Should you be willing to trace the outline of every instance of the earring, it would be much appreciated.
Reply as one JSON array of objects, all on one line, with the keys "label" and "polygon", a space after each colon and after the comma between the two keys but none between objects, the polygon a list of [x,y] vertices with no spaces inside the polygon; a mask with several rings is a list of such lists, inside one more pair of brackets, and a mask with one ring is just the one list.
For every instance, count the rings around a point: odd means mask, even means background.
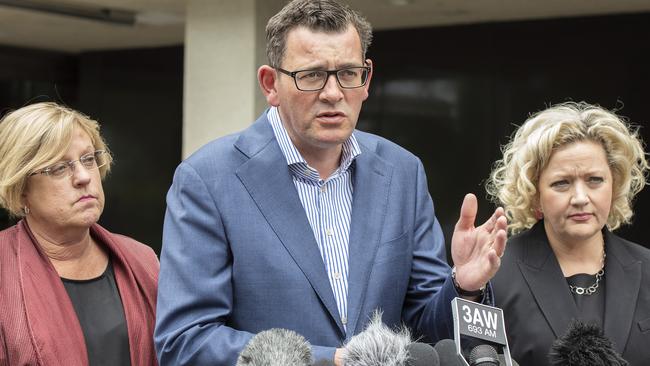
[{"label": "earring", "polygon": [[23,209],[24,214],[27,215],[30,213],[30,209],[26,206],[24,206]]},{"label": "earring", "polygon": [[535,209],[535,216],[537,220],[539,220],[543,219],[544,216],[542,211],[538,209]]}]

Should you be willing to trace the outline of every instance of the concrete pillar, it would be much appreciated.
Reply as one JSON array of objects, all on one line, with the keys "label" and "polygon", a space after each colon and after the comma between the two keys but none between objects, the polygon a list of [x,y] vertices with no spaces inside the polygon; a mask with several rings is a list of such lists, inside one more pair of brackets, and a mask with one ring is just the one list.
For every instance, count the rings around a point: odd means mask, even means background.
[{"label": "concrete pillar", "polygon": [[[266,35],[265,28],[269,18],[275,14],[286,4],[287,0],[256,0],[256,23],[258,27],[258,31],[256,33],[256,42],[257,46],[256,51],[256,60],[258,67],[264,64],[269,64],[266,55]],[[265,99],[258,86],[258,93],[256,94],[255,105],[256,114],[259,114],[268,107]]]},{"label": "concrete pillar", "polygon": [[265,48],[265,25],[269,18],[283,6],[285,0],[188,0],[186,18],[184,83],[183,159],[201,146],[214,139],[243,129],[250,125],[266,107],[266,103],[258,86],[256,74],[259,66],[266,63]]}]

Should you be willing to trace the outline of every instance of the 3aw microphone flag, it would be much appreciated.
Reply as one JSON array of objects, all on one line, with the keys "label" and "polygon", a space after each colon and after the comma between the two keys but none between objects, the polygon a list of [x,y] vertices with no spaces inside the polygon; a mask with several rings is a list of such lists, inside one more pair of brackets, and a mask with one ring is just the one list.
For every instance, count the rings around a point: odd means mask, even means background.
[{"label": "3aw microphone flag", "polygon": [[458,298],[452,299],[452,309],[454,324],[454,340],[456,344],[456,352],[461,361],[464,365],[469,366],[462,354],[462,350],[460,342],[462,336],[480,339],[499,346],[502,350],[505,360],[506,366],[512,366],[513,364],[510,354],[505,329],[503,313],[502,309]]}]

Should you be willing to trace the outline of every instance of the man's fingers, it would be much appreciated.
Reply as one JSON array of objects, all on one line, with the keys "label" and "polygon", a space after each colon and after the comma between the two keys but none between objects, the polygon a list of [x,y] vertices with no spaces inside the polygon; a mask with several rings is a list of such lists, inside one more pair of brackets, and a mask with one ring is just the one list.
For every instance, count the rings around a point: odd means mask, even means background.
[{"label": "man's fingers", "polygon": [[498,216],[496,226],[496,230],[502,230],[507,231],[507,225],[508,225],[506,216],[504,215],[506,214],[500,214],[502,215]]},{"label": "man's fingers", "polygon": [[503,229],[505,230],[507,227],[507,219],[505,222],[505,226],[502,226],[503,222],[499,222],[499,218],[504,217],[505,219],[505,214],[502,207],[498,207],[494,212],[490,218],[483,224],[483,227],[487,232],[492,233],[496,226],[496,230]]},{"label": "man's fingers", "polygon": [[492,216],[483,224],[483,228],[489,233],[492,233],[493,230],[497,221],[498,216],[497,216],[496,212],[492,214]]},{"label": "man's fingers", "polygon": [[502,207],[498,207],[495,211],[494,215],[495,214],[497,218],[497,230],[507,230],[507,220],[504,209]]},{"label": "man's fingers", "polygon": [[490,275],[488,280],[492,278],[499,268],[501,263],[501,259],[499,255],[493,251],[492,250],[489,254],[488,258],[490,265]]},{"label": "man's fingers", "polygon": [[[507,220],[502,211],[500,216],[497,218],[493,232],[493,239],[492,249],[493,247],[500,258],[503,254],[505,249],[507,238]],[[499,212],[494,213],[499,215]],[[502,209],[500,208],[496,210]]]},{"label": "man's fingers", "polygon": [[460,213],[460,217],[456,225],[456,230],[471,230],[474,226],[476,216],[478,208],[477,200],[475,195],[469,193],[465,195],[462,205]]},{"label": "man's fingers", "polygon": [[492,249],[494,249],[496,253],[499,257],[503,256],[505,250],[507,238],[507,233],[505,229],[498,227],[502,225],[507,226],[505,217],[501,216],[497,221],[497,226],[496,235],[493,242]]}]

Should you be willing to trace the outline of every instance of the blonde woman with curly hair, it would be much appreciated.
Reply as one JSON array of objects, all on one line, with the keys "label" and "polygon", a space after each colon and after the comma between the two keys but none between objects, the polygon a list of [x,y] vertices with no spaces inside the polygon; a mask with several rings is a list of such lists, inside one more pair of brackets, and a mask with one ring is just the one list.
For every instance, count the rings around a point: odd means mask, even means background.
[{"label": "blonde woman with curly hair", "polygon": [[571,320],[575,319],[599,325],[621,355],[632,365],[650,365],[650,250],[616,236],[612,231],[629,222],[633,216],[632,203],[635,196],[645,185],[648,165],[639,132],[614,113],[588,103],[563,103],[534,114],[515,133],[503,150],[503,159],[497,162],[487,184],[488,193],[505,208],[511,235],[500,269],[493,281],[496,303],[505,313],[506,328],[513,356],[520,364],[530,366],[549,364],[548,354],[553,342],[565,333]]},{"label": "blonde woman with curly hair", "polygon": [[110,169],[112,158],[100,133],[98,123],[77,111],[52,103],[37,103],[13,111],[0,120],[0,206],[21,221],[0,233],[0,361],[0,365],[67,365],[71,366],[102,365],[156,365],[153,341],[157,283],[159,265],[155,253],[147,246],[127,237],[111,233],[97,224],[104,207],[102,180]]}]

